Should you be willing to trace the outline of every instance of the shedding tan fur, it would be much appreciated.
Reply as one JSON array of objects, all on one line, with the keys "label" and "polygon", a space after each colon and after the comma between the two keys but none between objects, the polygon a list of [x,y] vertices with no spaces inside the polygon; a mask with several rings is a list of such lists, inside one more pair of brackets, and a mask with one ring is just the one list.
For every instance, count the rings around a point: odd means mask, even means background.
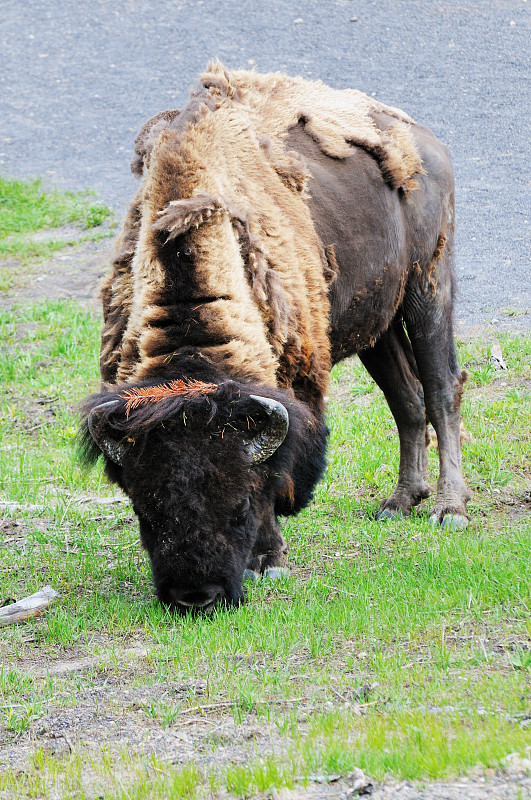
[{"label": "shedding tan fur", "polygon": [[[355,90],[334,90],[323,84],[277,74],[262,75],[243,71],[229,72],[218,62],[210,64],[184,110],[161,113],[144,125],[135,145],[135,172],[144,171],[144,179],[125,224],[113,268],[103,287],[105,323],[102,346],[102,371],[105,381],[127,383],[157,376],[174,351],[187,343],[166,336],[163,327],[171,278],[160,259],[160,236],[168,242],[184,235],[194,251],[194,283],[200,296],[214,299],[200,307],[190,324],[206,332],[199,354],[211,360],[225,375],[289,387],[296,381],[308,381],[324,396],[330,364],[328,284],[337,267],[333,251],[325,253],[311,218],[306,199],[308,171],[302,156],[285,150],[284,140],[292,128],[301,123],[323,152],[336,159],[348,158],[354,145],[361,147],[376,158],[389,185],[410,192],[423,168],[409,128],[414,121],[400,110],[383,105]],[[380,130],[372,117],[381,112],[397,121],[385,131]]]}]

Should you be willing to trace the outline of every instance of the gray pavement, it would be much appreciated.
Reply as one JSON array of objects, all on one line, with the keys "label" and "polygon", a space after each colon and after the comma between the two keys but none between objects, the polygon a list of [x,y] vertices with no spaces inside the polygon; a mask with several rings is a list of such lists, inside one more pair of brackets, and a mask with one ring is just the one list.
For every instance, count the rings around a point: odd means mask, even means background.
[{"label": "gray pavement", "polygon": [[305,0],[93,0],[84,3],[73,0],[2,0],[0,7],[0,172],[16,176],[41,175],[68,189],[92,188],[122,216],[136,184],[128,170],[134,135],[144,120],[160,110],[180,106],[209,58],[218,57],[231,67],[256,66],[260,71],[279,70],[323,80],[338,88],[353,86],[404,109],[434,130],[452,149],[456,175],[458,216],[457,265],[459,284],[457,319],[467,328],[491,323],[494,329],[531,330],[529,147],[530,0]]}]

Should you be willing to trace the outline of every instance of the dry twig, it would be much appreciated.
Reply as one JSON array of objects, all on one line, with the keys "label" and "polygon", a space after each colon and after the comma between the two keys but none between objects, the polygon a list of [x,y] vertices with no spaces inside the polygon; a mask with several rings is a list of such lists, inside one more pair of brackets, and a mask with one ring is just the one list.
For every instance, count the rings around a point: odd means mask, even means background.
[{"label": "dry twig", "polygon": [[59,594],[50,586],[45,586],[38,592],[28,597],[22,599],[10,605],[0,608],[0,626],[21,622],[39,615],[45,610]]},{"label": "dry twig", "polygon": [[[186,709],[181,712],[183,714],[189,714],[193,712],[202,712],[209,710],[220,708],[226,708],[237,707],[238,705],[237,701],[226,701],[200,706],[196,706]],[[306,698],[301,697],[295,698],[282,698],[266,700],[258,700],[252,701],[254,705],[294,703],[299,702]]]}]

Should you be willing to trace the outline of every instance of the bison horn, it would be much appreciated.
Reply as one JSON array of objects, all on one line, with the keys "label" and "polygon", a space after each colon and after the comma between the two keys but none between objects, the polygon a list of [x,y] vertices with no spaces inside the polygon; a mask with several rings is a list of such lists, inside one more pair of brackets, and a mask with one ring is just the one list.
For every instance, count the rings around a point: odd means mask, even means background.
[{"label": "bison horn", "polygon": [[261,463],[270,457],[280,446],[284,440],[287,434],[289,426],[289,416],[287,411],[283,404],[269,398],[252,395],[249,398],[258,403],[268,416],[268,421],[265,429],[258,434],[248,445],[248,451],[253,463]]},{"label": "bison horn", "polygon": [[87,421],[89,431],[94,441],[103,453],[111,460],[122,467],[123,456],[126,450],[126,445],[114,439],[110,433],[110,427],[108,423],[108,412],[114,407],[120,404],[118,400],[106,402],[98,405],[90,412]]}]

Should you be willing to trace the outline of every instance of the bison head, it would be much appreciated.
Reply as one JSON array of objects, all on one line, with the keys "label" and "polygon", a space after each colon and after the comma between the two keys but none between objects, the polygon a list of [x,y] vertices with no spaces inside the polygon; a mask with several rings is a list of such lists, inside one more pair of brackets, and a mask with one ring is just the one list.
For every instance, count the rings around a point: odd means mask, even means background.
[{"label": "bison head", "polygon": [[161,601],[182,611],[193,609],[209,610],[218,605],[237,605],[243,601],[242,579],[246,568],[263,562],[271,554],[279,556],[284,545],[275,514],[295,513],[310,501],[314,485],[323,471],[326,427],[289,393],[262,387],[243,386],[229,380],[222,384],[182,380],[144,384],[94,396],[87,401],[82,436],[85,459],[89,462],[104,454],[107,475],[129,495],[139,520],[141,539],[150,556],[157,593]]}]

